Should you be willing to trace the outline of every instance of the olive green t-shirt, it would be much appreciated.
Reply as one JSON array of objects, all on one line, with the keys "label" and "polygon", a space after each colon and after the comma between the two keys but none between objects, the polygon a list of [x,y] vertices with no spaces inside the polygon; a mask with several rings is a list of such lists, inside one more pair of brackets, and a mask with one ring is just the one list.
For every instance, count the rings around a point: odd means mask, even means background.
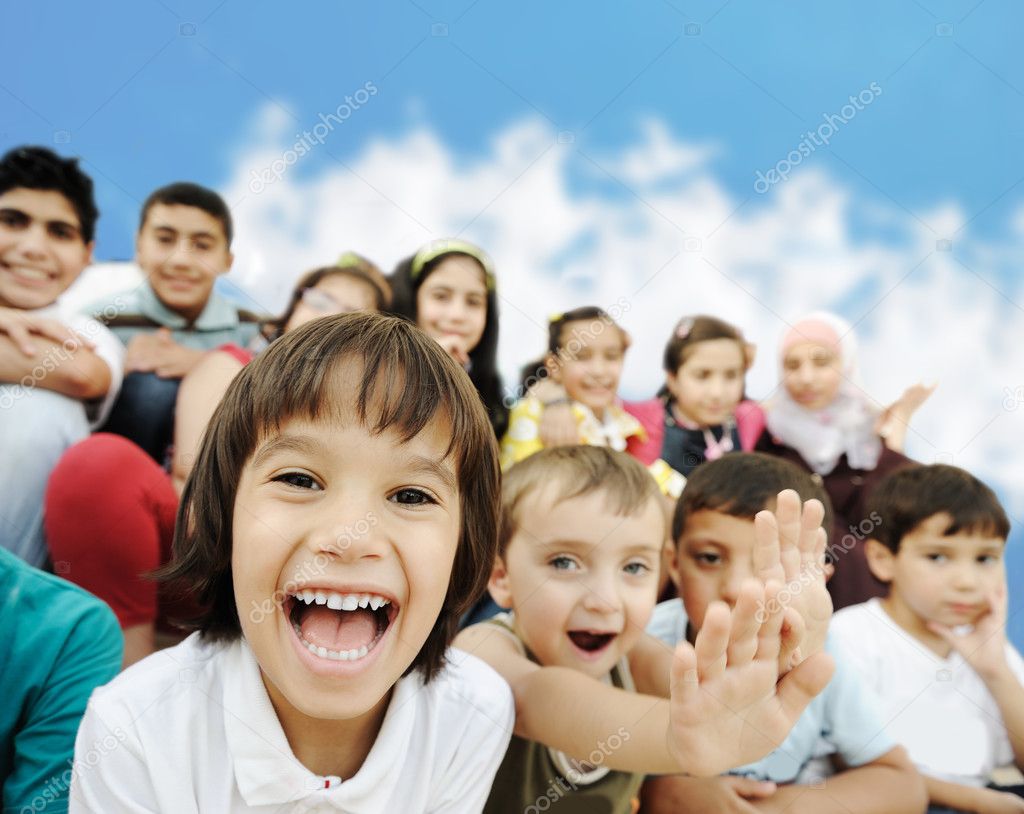
[{"label": "olive green t-shirt", "polygon": [[[536,814],[549,811],[553,814],[631,814],[644,775],[611,770],[600,764],[628,739],[629,735],[624,728],[610,734],[592,753],[577,760],[537,742],[513,736],[503,761],[499,768],[483,814]],[[629,691],[635,691],[627,661],[624,657],[612,670],[607,678],[611,685]],[[537,660],[514,631],[512,614],[504,613],[487,620],[514,636],[523,654],[533,662]]]}]

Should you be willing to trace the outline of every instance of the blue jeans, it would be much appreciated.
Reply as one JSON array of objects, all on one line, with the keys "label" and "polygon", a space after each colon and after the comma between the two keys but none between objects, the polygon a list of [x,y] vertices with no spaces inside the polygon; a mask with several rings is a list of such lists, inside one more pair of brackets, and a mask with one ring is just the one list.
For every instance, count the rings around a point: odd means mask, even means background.
[{"label": "blue jeans", "polygon": [[43,533],[43,500],[50,473],[67,448],[90,435],[83,404],[76,400],[41,388],[25,389],[18,385],[0,383],[0,541],[0,545],[35,567],[45,564],[47,553]]},{"label": "blue jeans", "polygon": [[175,407],[180,380],[161,378],[150,372],[132,372],[125,376],[118,398],[102,431],[118,434],[132,441],[146,452],[160,465],[164,464],[167,449],[173,441]]}]

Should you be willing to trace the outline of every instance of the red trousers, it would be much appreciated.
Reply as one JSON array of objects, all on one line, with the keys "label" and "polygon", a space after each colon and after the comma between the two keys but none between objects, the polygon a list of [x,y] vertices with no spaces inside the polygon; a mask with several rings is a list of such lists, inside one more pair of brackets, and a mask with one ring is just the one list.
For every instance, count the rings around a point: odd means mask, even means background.
[{"label": "red trousers", "polygon": [[101,598],[113,609],[122,627],[158,622],[170,609],[161,607],[160,585],[145,575],[169,561],[178,500],[168,475],[139,447],[121,436],[100,432],[69,448],[51,474],[44,503],[44,528],[55,573]]}]

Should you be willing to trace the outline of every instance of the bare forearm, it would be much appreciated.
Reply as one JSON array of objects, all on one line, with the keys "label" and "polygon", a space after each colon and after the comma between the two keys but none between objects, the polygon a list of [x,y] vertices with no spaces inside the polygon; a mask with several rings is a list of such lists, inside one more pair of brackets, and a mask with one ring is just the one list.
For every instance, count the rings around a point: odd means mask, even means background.
[{"label": "bare forearm", "polygon": [[861,814],[919,814],[927,807],[923,781],[915,771],[887,766],[866,766],[861,768],[844,771],[827,779],[821,787],[798,785],[782,786],[769,798],[754,803],[756,810],[766,812],[785,812],[789,814],[847,814],[852,811]]},{"label": "bare forearm", "polygon": [[1024,688],[1008,666],[994,677],[986,680],[986,685],[998,705],[1014,755],[1015,763],[1019,769],[1024,770]]},{"label": "bare forearm", "polygon": [[26,387],[38,387],[82,400],[90,400],[100,398],[106,394],[111,384],[111,372],[108,366],[98,355],[84,347],[68,350],[59,343],[44,337],[34,337],[33,342],[37,351],[30,356],[25,355],[6,335],[0,335],[0,382],[16,383]]},{"label": "bare forearm", "polygon": [[516,735],[536,741],[588,762],[600,755],[600,764],[616,770],[654,774],[678,773],[687,769],[675,764],[667,747],[669,700],[624,691],[600,683],[576,671],[558,667],[546,667],[524,676],[513,688],[516,698]]},{"label": "bare forearm", "polygon": [[980,799],[983,795],[984,790],[979,788],[940,780],[936,778],[924,776],[925,782],[930,804],[934,806],[943,806],[967,812],[974,812],[979,810]]}]

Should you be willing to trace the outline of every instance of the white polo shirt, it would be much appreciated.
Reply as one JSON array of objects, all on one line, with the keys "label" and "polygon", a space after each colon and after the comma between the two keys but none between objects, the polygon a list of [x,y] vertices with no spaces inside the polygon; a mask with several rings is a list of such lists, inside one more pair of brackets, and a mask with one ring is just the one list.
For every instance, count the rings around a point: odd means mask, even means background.
[{"label": "white polo shirt", "polygon": [[[992,769],[1012,763],[1014,756],[998,706],[979,675],[953,650],[944,660],[910,635],[889,616],[879,600],[875,599],[843,609],[834,615],[829,632],[842,646],[867,683],[882,700],[887,731],[894,740],[904,745],[919,771],[942,780],[973,786],[987,785]],[[1016,680],[1024,682],[1024,664],[1019,653],[1007,642],[1005,655]]]},{"label": "white polo shirt", "polygon": [[503,679],[481,660],[460,651],[451,651],[449,665],[427,685],[414,673],[397,682],[377,740],[357,774],[343,781],[316,775],[297,762],[264,687],[256,660],[244,639],[228,644],[205,644],[194,634],[177,646],[150,656],[93,693],[76,740],[75,767],[70,793],[70,812],[167,812],[171,814],[254,812],[336,812],[356,814],[480,812],[515,725],[512,693]]}]

